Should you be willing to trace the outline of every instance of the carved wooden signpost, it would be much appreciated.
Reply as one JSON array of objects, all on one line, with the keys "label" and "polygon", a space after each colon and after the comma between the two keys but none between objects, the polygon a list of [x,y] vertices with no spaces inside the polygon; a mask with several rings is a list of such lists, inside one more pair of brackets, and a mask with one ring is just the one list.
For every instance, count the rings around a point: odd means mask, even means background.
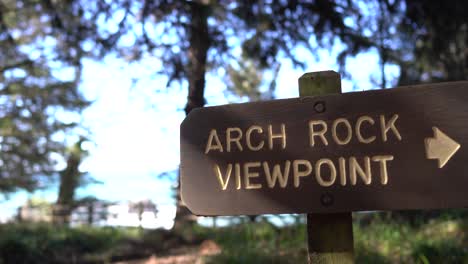
[{"label": "carved wooden signpost", "polygon": [[192,212],[199,215],[228,215],[278,213],[326,213],[352,211],[462,207],[468,206],[466,161],[468,157],[468,150],[462,147],[468,144],[468,81],[383,90],[314,97],[308,97],[253,103],[208,107],[196,110],[185,119],[181,126],[181,187],[183,199]]},{"label": "carved wooden signpost", "polygon": [[[344,223],[343,234],[347,234],[351,224],[350,211],[455,208],[468,206],[466,161],[468,156],[468,113],[468,82],[452,82],[391,89],[288,99],[209,107],[194,110],[181,124],[181,195],[186,205],[194,214],[207,216],[293,213],[324,214],[329,218],[318,218],[316,226],[308,225],[311,230],[333,230],[338,224],[321,228],[322,222]],[[322,241],[309,241],[309,249],[320,253]],[[348,256],[334,258],[343,263],[344,259],[352,259],[352,231],[348,236],[351,246]],[[341,243],[335,239],[332,243]],[[342,249],[330,249],[337,252]]]}]

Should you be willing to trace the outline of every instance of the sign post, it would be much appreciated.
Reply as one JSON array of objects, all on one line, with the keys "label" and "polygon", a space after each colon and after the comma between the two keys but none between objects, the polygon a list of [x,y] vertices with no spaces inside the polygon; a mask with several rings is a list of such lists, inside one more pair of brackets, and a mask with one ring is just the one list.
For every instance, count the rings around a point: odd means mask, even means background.
[{"label": "sign post", "polygon": [[[344,213],[321,214],[307,214],[308,259],[309,263],[354,263],[354,249],[352,223],[352,216],[351,212],[342,212]],[[307,101],[308,96],[314,96],[330,94],[337,94],[341,93],[341,79],[338,73],[331,71],[319,72],[307,73],[299,78],[299,91],[300,97]],[[314,105],[314,111],[321,114],[327,110],[325,102],[316,102]],[[322,203],[326,204],[333,203],[333,199],[331,194],[325,194],[322,199]]]},{"label": "sign post", "polygon": [[192,213],[203,216],[296,213],[308,213],[311,259],[318,262],[328,260],[343,263],[353,263],[351,216],[352,211],[458,208],[468,207],[466,188],[468,184],[468,172],[466,163],[468,156],[468,82],[453,82],[340,94],[340,76],[333,72],[307,73],[299,79],[301,97],[297,98],[200,108],[191,112],[181,125],[181,197]]}]

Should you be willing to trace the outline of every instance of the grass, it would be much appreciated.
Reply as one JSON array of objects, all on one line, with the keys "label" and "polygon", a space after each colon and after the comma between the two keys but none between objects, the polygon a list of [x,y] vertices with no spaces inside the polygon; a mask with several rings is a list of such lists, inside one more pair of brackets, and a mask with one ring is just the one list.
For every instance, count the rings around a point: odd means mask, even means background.
[{"label": "grass", "polygon": [[[415,263],[419,264],[456,263],[468,263],[468,218],[465,210],[457,210],[453,211],[439,211],[436,216],[427,217],[417,212],[409,212],[416,217],[407,218],[405,212],[391,216],[387,213],[355,214],[353,226],[356,263]],[[259,223],[251,223],[225,228],[221,228],[216,231],[210,230],[208,236],[216,241],[223,249],[222,253],[207,260],[207,263],[307,263],[306,232],[304,224],[280,228],[275,228],[264,222]]]},{"label": "grass", "polygon": [[207,259],[206,263],[297,263],[301,263],[307,256],[305,225],[283,227],[279,228],[267,222],[260,222],[258,223],[246,223],[224,228],[212,229],[206,229],[203,235],[215,241],[221,246],[222,250],[221,254]]},{"label": "grass", "polygon": [[441,216],[424,222],[413,225],[403,222],[390,219],[384,219],[378,215],[373,218],[371,223],[363,225],[358,224],[354,224],[355,246],[357,254],[357,263],[463,263],[468,263],[468,219],[463,217],[454,219]]},{"label": "grass", "polygon": [[128,239],[137,238],[139,234],[137,229],[95,228],[89,227],[71,228],[54,226],[47,224],[6,224],[0,226],[0,263],[63,263],[78,262],[82,263],[87,262],[106,262],[106,258],[110,258],[112,250]]},{"label": "grass", "polygon": [[[108,263],[120,254],[128,256],[139,252],[148,255],[156,253],[163,254],[169,250],[184,245],[192,245],[196,247],[202,240],[214,240],[222,249],[220,254],[205,258],[206,264],[228,263],[307,263],[306,224],[297,224],[279,228],[266,221],[259,221],[254,223],[248,222],[221,228],[210,228],[195,226],[186,230],[181,230],[179,234],[158,230],[144,232],[138,229],[102,228],[81,227],[77,228],[56,227],[44,224],[14,224],[0,225],[0,264],[17,263]],[[453,211],[443,211],[433,214],[406,212],[395,214],[384,213],[354,214],[354,239],[356,263],[411,263],[420,264],[455,263],[468,264],[468,210],[457,210]]]}]

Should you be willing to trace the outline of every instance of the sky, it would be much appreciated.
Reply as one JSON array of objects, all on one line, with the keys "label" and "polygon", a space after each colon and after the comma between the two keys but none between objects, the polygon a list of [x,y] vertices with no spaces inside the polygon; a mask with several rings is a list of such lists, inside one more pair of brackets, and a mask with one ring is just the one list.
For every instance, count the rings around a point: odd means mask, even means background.
[{"label": "sky", "polygon": [[[150,199],[162,209],[160,216],[164,226],[169,226],[175,211],[172,189],[174,182],[157,176],[163,173],[177,170],[179,162],[179,126],[185,115],[183,110],[187,94],[186,87],[182,84],[167,89],[165,78],[154,76],[155,69],[162,66],[160,61],[154,58],[148,58],[137,64],[130,64],[108,55],[102,62],[87,60],[83,61],[83,74],[80,89],[87,99],[92,100],[93,104],[83,112],[82,124],[90,130],[93,143],[89,143],[85,146],[91,155],[82,163],[80,169],[102,183],[90,185],[78,190],[78,196],[94,195],[98,198],[109,201],[135,201]],[[320,50],[317,55],[318,61],[308,52],[300,48],[295,51],[299,57],[308,62],[305,70],[295,69],[288,60],[283,59],[277,82],[276,99],[298,97],[298,78],[305,72],[328,70],[338,70],[335,57],[340,48],[339,44],[332,51]],[[353,81],[342,80],[342,92],[361,91],[375,88],[370,81],[370,74],[378,74],[378,58],[374,51],[361,54],[354,58],[348,59],[347,66]],[[24,204],[29,197],[40,197],[54,203],[56,197],[56,188],[31,194],[22,192],[14,195],[7,202],[0,202],[0,222],[12,216],[18,206]],[[224,83],[213,73],[208,73],[205,93],[208,105],[219,105],[235,102],[236,98],[226,96]],[[387,79],[391,80],[398,76],[397,66],[389,66],[386,71]]]}]

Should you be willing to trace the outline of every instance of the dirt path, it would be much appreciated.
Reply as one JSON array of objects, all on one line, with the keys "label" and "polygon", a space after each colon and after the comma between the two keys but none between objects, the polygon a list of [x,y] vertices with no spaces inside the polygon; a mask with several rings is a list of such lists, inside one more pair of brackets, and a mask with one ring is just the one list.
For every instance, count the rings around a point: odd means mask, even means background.
[{"label": "dirt path", "polygon": [[220,247],[213,241],[209,240],[205,240],[200,246],[187,247],[183,247],[171,250],[168,254],[163,256],[153,255],[149,258],[137,260],[116,262],[115,264],[202,264],[204,263],[203,259],[207,256],[212,256],[220,253],[221,251]]}]

